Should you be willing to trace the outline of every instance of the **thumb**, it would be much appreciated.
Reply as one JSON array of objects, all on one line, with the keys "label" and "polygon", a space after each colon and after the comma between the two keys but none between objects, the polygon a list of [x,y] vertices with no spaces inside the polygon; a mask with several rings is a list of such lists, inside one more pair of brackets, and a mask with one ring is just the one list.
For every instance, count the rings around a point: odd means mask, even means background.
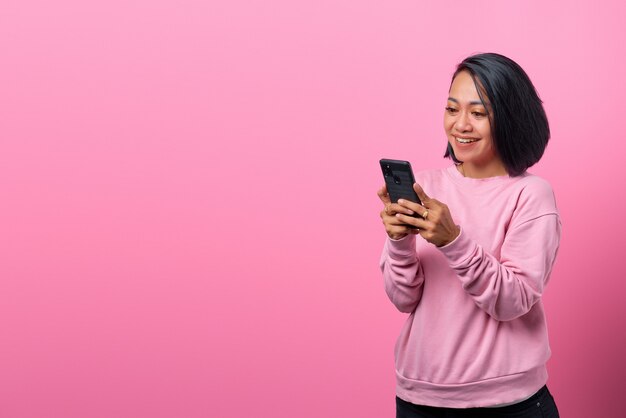
[{"label": "thumb", "polygon": [[386,185],[385,185],[380,189],[379,189],[377,193],[381,201],[386,205],[390,203],[391,203],[390,199],[388,194]]},{"label": "thumb", "polygon": [[413,187],[417,195],[420,199],[422,203],[429,201],[430,199],[419,184],[415,183],[414,183]]}]

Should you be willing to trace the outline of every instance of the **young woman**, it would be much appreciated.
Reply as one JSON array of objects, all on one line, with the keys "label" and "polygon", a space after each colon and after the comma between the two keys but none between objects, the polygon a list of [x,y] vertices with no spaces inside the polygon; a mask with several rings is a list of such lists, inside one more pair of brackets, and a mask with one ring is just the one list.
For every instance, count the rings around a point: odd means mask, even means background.
[{"label": "young woman", "polygon": [[519,65],[502,55],[490,53],[471,56],[461,62],[453,76],[444,113],[444,127],[448,142],[446,155],[455,162],[446,169],[417,172],[414,188],[423,205],[404,200],[391,203],[385,186],[377,192],[385,207],[380,214],[388,237],[385,244],[380,264],[388,297],[401,312],[410,313],[397,341],[395,349],[397,384],[397,417],[559,417],[556,406],[547,386],[546,362],[550,356],[546,321],[541,299],[557,254],[561,232],[561,225],[552,188],[546,181],[525,171],[542,157],[550,135],[548,123],[542,104],[529,78]]}]

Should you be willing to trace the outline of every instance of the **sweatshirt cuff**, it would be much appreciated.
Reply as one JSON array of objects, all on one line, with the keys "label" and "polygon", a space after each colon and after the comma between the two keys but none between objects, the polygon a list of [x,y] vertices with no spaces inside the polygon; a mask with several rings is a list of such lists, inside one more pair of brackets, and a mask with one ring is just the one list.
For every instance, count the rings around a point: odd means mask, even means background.
[{"label": "sweatshirt cuff", "polygon": [[416,257],[416,238],[414,234],[410,234],[397,240],[388,237],[386,245],[388,253],[391,258],[398,259],[405,259],[408,257]]},{"label": "sweatshirt cuff", "polygon": [[441,247],[438,247],[441,252],[447,257],[453,267],[460,265],[474,253],[473,249],[476,244],[464,233],[462,227],[459,235],[451,242]]}]

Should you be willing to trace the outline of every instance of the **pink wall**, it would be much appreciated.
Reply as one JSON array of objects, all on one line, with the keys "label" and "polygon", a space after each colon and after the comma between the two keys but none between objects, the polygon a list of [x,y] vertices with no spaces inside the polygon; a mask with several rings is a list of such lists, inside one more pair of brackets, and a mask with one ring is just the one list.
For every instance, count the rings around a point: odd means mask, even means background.
[{"label": "pink wall", "polygon": [[362,0],[248,1],[155,0],[61,1],[25,0],[0,4],[0,320],[0,416],[13,418],[184,417],[391,417],[394,413],[393,344],[405,316],[395,311],[385,296],[377,264],[384,235],[378,216],[379,157],[409,158],[416,168],[444,167],[443,106],[454,65],[468,54],[494,50],[514,58],[528,71],[545,102],[554,135],[543,161],[532,170],[553,183],[562,213],[564,233],[560,256],[545,297],[553,348],[549,384],[565,418],[617,417],[625,373],[626,278],[620,267],[624,245],[625,60],[624,2],[578,1],[475,1],[455,4],[409,0],[387,2]]}]

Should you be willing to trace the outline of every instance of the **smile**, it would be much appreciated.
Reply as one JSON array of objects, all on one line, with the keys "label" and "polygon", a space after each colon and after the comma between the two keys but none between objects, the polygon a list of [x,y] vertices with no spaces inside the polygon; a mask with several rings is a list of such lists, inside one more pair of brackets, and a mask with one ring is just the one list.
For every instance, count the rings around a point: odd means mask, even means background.
[{"label": "smile", "polygon": [[478,141],[478,139],[470,138],[466,138],[454,137],[457,142],[464,144],[470,143]]}]

